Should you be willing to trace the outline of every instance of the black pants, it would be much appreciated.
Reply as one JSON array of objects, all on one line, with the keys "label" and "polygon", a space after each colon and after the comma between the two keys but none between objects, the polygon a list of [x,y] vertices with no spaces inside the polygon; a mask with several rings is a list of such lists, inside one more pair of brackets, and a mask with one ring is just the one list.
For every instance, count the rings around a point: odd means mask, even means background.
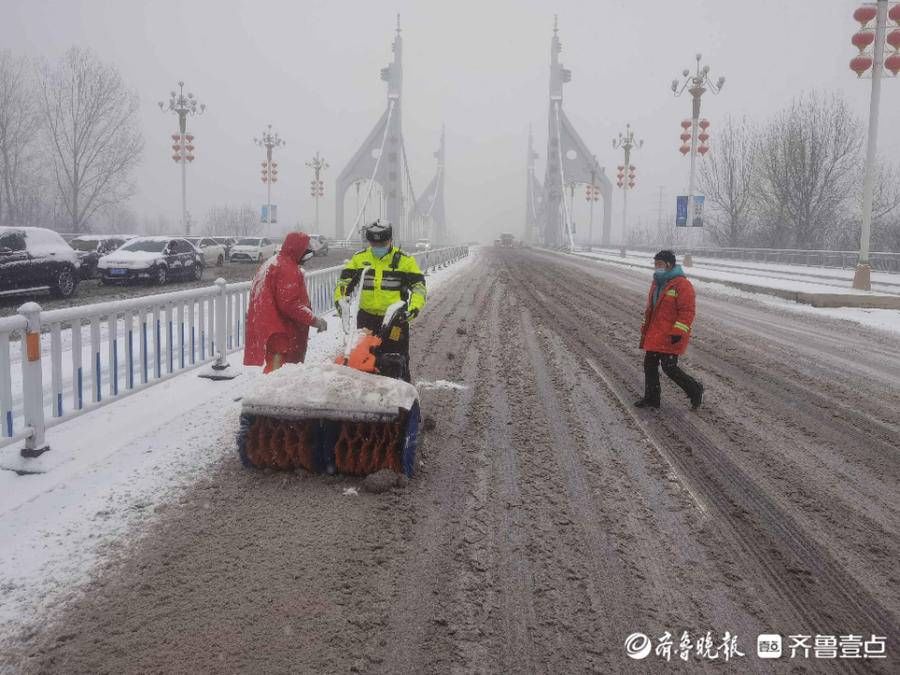
[{"label": "black pants", "polygon": [[[391,330],[392,334],[399,328],[399,334],[392,340],[392,335],[388,335],[382,344],[381,351],[385,353],[397,353],[403,356],[405,363],[405,373],[404,380],[410,383],[409,362],[409,340],[410,332],[408,323],[401,323]],[[380,334],[384,316],[371,314],[359,309],[357,316],[357,328],[365,328],[370,330],[376,335]]]},{"label": "black pants", "polygon": [[645,398],[659,401],[661,389],[658,369],[661,364],[663,372],[689,396],[695,395],[699,388],[699,383],[678,366],[678,355],[660,353],[649,351],[645,353],[644,362],[645,386]]}]

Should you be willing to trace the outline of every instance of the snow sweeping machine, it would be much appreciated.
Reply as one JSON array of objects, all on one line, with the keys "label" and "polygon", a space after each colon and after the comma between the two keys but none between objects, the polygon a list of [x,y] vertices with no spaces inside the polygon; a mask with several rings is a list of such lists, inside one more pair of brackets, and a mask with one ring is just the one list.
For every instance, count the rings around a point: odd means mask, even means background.
[{"label": "snow sweeping machine", "polygon": [[384,347],[386,339],[405,316],[406,302],[399,302],[389,306],[378,334],[356,327],[356,317],[359,307],[359,293],[364,281],[364,274],[350,300],[341,299],[341,315],[345,338],[344,350],[333,363],[309,364],[288,364],[262,377],[253,391],[243,398],[237,442],[239,456],[245,466],[286,470],[301,468],[314,473],[365,475],[386,469],[412,477],[420,424],[418,393],[415,387],[403,379],[408,376],[406,358],[401,354],[389,352]]}]

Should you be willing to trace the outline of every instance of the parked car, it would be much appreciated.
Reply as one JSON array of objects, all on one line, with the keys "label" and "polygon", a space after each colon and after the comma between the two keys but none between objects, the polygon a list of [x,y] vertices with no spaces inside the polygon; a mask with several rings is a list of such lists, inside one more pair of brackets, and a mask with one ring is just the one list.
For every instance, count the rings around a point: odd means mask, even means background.
[{"label": "parked car", "polygon": [[81,235],[69,241],[69,245],[74,249],[80,261],[80,274],[82,279],[90,279],[97,275],[97,264],[100,258],[117,249],[132,237],[127,235]]},{"label": "parked car", "polygon": [[227,262],[230,258],[230,251],[237,239],[236,237],[219,236],[215,236],[211,238],[225,248],[225,259]]},{"label": "parked car", "polygon": [[205,266],[220,266],[224,265],[226,258],[226,247],[221,243],[210,237],[194,237],[187,239],[202,253]]},{"label": "parked car", "polygon": [[143,279],[162,285],[175,278],[201,280],[203,271],[203,255],[185,238],[157,237],[139,237],[131,240],[115,251],[100,259],[98,265],[102,284],[123,283]]},{"label": "parked car", "polygon": [[431,249],[432,247],[431,241],[428,239],[420,239],[415,242],[414,247],[416,251],[426,251]]},{"label": "parked car", "polygon": [[0,295],[29,294],[49,291],[54,297],[69,298],[76,292],[80,277],[79,272],[80,263],[76,253],[58,233],[48,229],[27,227],[0,227]]},{"label": "parked car", "polygon": [[314,255],[323,257],[328,255],[329,246],[327,238],[323,235],[319,234],[310,234],[310,248],[314,251]]},{"label": "parked car", "polygon": [[233,246],[230,255],[230,260],[234,262],[260,262],[274,256],[276,251],[275,243],[271,239],[254,237],[252,238],[240,238]]}]

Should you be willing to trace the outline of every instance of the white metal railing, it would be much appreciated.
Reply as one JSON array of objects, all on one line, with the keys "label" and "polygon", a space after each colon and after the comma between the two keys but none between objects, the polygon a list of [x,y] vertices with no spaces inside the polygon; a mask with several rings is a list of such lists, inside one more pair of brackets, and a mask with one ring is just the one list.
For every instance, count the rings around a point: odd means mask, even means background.
[{"label": "white metal railing", "polygon": [[[35,456],[45,449],[45,431],[57,424],[158,383],[187,370],[215,361],[224,368],[227,354],[243,347],[251,282],[228,284],[222,278],[209,287],[47,311],[32,301],[19,307],[18,315],[0,318],[0,447],[25,439],[24,456]],[[304,274],[313,312],[318,316],[333,310],[333,293],[342,269],[341,265]],[[423,272],[444,266],[468,255],[468,247],[450,247],[414,254]]]}]

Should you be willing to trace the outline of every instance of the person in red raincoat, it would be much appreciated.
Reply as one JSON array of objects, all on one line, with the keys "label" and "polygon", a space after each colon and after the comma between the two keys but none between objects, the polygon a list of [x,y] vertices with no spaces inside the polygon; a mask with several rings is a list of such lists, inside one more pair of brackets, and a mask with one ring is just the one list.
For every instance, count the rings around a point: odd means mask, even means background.
[{"label": "person in red raincoat", "polygon": [[244,365],[265,365],[264,372],[268,373],[286,363],[299,363],[304,361],[307,349],[309,326],[315,326],[320,333],[328,328],[324,318],[316,317],[312,311],[300,263],[312,256],[312,252],[309,248],[309,235],[301,232],[291,232],[286,237],[279,253],[264,263],[257,272],[252,283],[246,325],[246,337],[244,355]]},{"label": "person in red raincoat", "polygon": [[665,374],[687,394],[695,410],[702,404],[704,386],[678,366],[678,356],[685,352],[689,343],[695,314],[695,293],[691,282],[686,278],[680,265],[676,265],[676,256],[672,251],[662,250],[654,256],[655,270],[642,323],[640,347],[645,351],[644,365],[645,383],[644,397],[634,403],[638,407],[660,408],[661,390],[658,370],[661,365]]}]

